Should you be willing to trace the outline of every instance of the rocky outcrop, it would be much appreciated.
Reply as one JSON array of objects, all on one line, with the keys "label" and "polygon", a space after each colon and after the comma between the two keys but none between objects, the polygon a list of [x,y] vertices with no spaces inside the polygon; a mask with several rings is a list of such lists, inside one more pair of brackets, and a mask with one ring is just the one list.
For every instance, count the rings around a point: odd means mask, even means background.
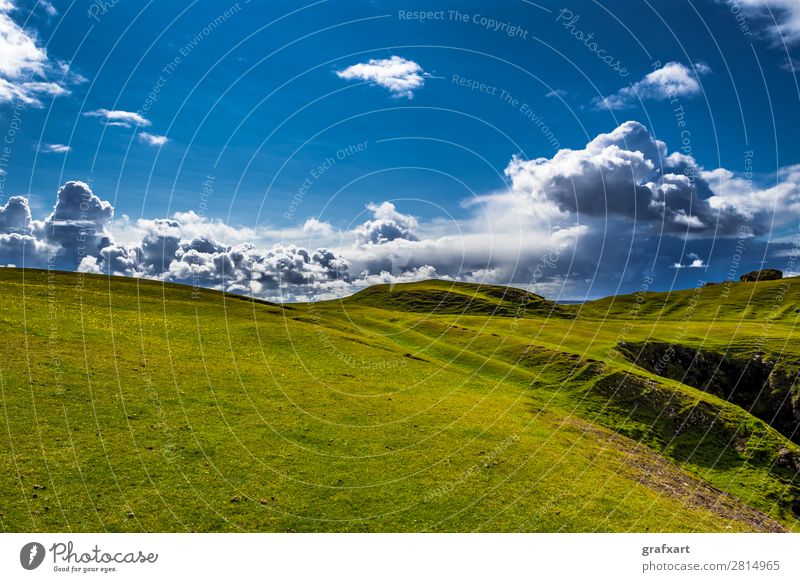
[{"label": "rocky outcrop", "polygon": [[744,282],[765,281],[772,280],[779,280],[783,278],[783,272],[776,269],[763,269],[761,270],[752,271],[741,276],[739,281]]},{"label": "rocky outcrop", "polygon": [[751,414],[767,423],[791,440],[800,444],[800,389],[796,382],[800,370],[792,366],[763,359],[761,355],[755,354],[749,358],[739,358],[711,351],[695,349],[687,346],[652,341],[640,343],[620,343],[617,348],[628,359],[637,365],[657,375],[672,379],[715,395],[739,406]]},{"label": "rocky outcrop", "polygon": [[[741,408],[707,397],[699,398],[687,391],[678,389],[661,381],[642,377],[638,373],[617,371],[606,375],[594,382],[586,398],[603,400],[605,408],[602,423],[620,434],[645,444],[684,466],[726,468],[736,475],[751,469],[763,475],[763,487],[774,487],[775,492],[761,509],[769,512],[777,507],[785,515],[800,518],[800,448],[782,438],[762,422],[745,413]],[[717,485],[725,489],[727,485],[725,477],[718,475]]]}]

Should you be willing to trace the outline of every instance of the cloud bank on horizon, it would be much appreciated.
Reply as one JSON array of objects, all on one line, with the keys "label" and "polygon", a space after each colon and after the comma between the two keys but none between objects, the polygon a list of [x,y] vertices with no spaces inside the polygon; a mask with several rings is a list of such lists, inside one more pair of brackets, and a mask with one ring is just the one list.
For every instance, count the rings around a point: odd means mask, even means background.
[{"label": "cloud bank on horizon", "polygon": [[[114,208],[80,181],[67,182],[58,191],[53,210],[41,220],[34,220],[26,197],[12,197],[0,210],[0,264],[8,266],[50,267],[185,283],[270,299],[293,300],[339,297],[367,285],[437,277],[463,281],[538,285],[536,290],[557,293],[559,288],[591,280],[600,268],[617,274],[649,260],[671,241],[683,245],[677,256],[664,255],[668,268],[701,268],[706,265],[703,255],[710,241],[739,238],[762,239],[800,217],[800,165],[782,169],[777,184],[761,187],[727,169],[704,170],[692,157],[670,150],[641,124],[632,120],[588,142],[582,149],[561,149],[553,157],[527,160],[514,156],[507,165],[508,188],[472,200],[472,216],[444,229],[441,221],[422,222],[387,201],[367,205],[372,218],[346,231],[312,217],[288,234],[305,239],[309,245],[278,243],[268,229],[235,228],[188,211],[162,219],[114,219]],[[786,255],[791,243],[777,241],[775,256]],[[637,245],[636,257],[631,258],[631,245]],[[113,233],[124,233],[125,241]]]}]

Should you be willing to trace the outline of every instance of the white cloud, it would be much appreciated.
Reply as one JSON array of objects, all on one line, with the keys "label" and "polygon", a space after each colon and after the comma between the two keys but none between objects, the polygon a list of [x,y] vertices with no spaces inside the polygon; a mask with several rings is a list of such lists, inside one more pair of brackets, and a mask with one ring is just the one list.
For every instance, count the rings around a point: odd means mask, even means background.
[{"label": "white cloud", "polygon": [[19,196],[15,196],[10,198],[6,204],[0,207],[0,234],[30,234],[32,219],[29,204],[26,198]]},{"label": "white cloud", "polygon": [[57,247],[53,247],[35,236],[12,233],[10,234],[0,234],[0,257],[4,266],[13,266],[35,268],[46,268],[48,264],[48,257],[55,254]]},{"label": "white cloud", "polygon": [[337,76],[346,80],[358,80],[367,81],[387,89],[396,97],[406,97],[411,100],[414,96],[413,92],[424,85],[424,80],[427,75],[418,63],[398,56],[393,56],[388,59],[371,59],[365,63],[359,63],[336,72]]},{"label": "white cloud", "polygon": [[38,0],[38,5],[50,16],[55,16],[59,13],[56,8],[50,1],[46,0]]},{"label": "white cloud", "polygon": [[45,71],[45,64],[48,59],[46,50],[39,46],[36,37],[25,30],[12,20],[8,13],[14,9],[12,2],[5,2],[0,7],[0,54],[4,55],[0,63],[0,75],[6,78],[18,78],[28,73],[43,75]]},{"label": "white cloud", "polygon": [[28,82],[10,81],[0,77],[0,102],[8,102],[18,100],[26,104],[38,107],[42,106],[41,97],[48,96],[54,97],[68,94],[70,92],[57,83],[45,82]]},{"label": "white cloud", "polygon": [[424,265],[397,273],[385,271],[373,274],[366,273],[353,281],[353,288],[363,288],[380,284],[389,284],[391,285],[399,283],[413,282],[436,279],[452,280],[452,277],[438,273],[436,268],[430,265]]},{"label": "white cloud", "polygon": [[671,62],[658,69],[653,71],[637,82],[630,86],[624,88],[612,95],[602,98],[596,98],[594,102],[595,107],[599,109],[607,108],[612,110],[623,109],[634,105],[640,100],[669,100],[672,96],[679,97],[695,96],[703,92],[698,77],[710,72],[709,66],[697,62],[692,68],[676,62]]},{"label": "white cloud", "polygon": [[[115,241],[109,230],[114,211],[111,205],[94,194],[86,183],[69,181],[60,188],[52,212],[42,221],[32,220],[27,198],[13,196],[0,210],[0,264],[35,267],[53,266],[57,268],[140,277],[195,284],[227,291],[277,299],[308,298],[343,295],[350,287],[349,263],[341,256],[322,247],[312,251],[290,244],[260,248],[249,242],[230,245],[209,236],[208,232],[223,232],[218,221],[210,221],[194,213],[182,213],[179,219],[140,220],[134,223],[140,238],[130,243]],[[205,228],[206,233],[191,237],[190,232],[200,233]]]},{"label": "white cloud", "polygon": [[64,79],[70,84],[82,84],[88,82],[87,78],[72,70],[70,63],[64,62],[59,61],[58,66],[61,74]]},{"label": "white cloud", "polygon": [[416,218],[410,215],[399,213],[391,202],[384,202],[380,204],[369,203],[366,208],[373,214],[374,219],[366,222],[356,231],[359,240],[367,244],[384,244],[397,239],[418,240],[414,232],[419,226]]},{"label": "white cloud", "polygon": [[98,110],[82,113],[87,117],[95,117],[105,120],[106,125],[126,127],[128,128],[136,125],[146,127],[151,125],[151,122],[138,113],[121,110],[98,109]]},{"label": "white cloud", "polygon": [[335,231],[333,227],[330,223],[321,221],[314,217],[307,219],[302,228],[303,233],[313,236],[324,237],[332,237]]},{"label": "white cloud", "polygon": [[78,181],[69,181],[58,190],[56,201],[52,211],[42,222],[33,221],[34,232],[44,241],[58,249],[58,257],[64,266],[74,269],[84,254],[94,254],[112,242],[107,229],[113,217],[114,210],[111,204],[95,195],[86,183]]},{"label": "white cloud", "polygon": [[527,160],[514,157],[506,169],[514,193],[523,196],[534,211],[546,216],[564,213],[569,217],[600,218],[615,217],[637,220],[642,228],[656,228],[665,233],[688,233],[696,236],[713,232],[719,237],[735,232],[740,212],[735,204],[713,207],[702,194],[710,194],[708,186],[699,175],[702,171],[691,157],[676,153],[668,154],[666,144],[653,138],[646,127],[630,120],[608,134],[601,134],[579,150],[563,149],[552,157]]},{"label": "white cloud", "polygon": [[671,268],[677,269],[692,268],[706,268],[708,265],[705,264],[704,260],[699,257],[696,253],[687,253],[687,258],[691,261],[687,264],[683,264],[679,262],[672,265]]},{"label": "white cloud", "polygon": [[15,4],[9,0],[3,0],[0,5],[0,102],[20,101],[26,104],[38,107],[42,106],[42,98],[46,96],[52,97],[69,94],[69,90],[63,84],[76,80],[68,77],[56,81],[62,63],[51,61],[45,48],[40,45],[34,33],[25,29],[15,22],[9,14],[15,10]]},{"label": "white cloud", "polygon": [[210,219],[193,211],[187,212],[176,212],[172,217],[181,224],[185,238],[201,238],[206,237],[223,242],[229,245],[234,245],[247,243],[264,244],[265,234],[254,228],[240,226],[234,227],[218,219]]},{"label": "white cloud", "polygon": [[165,145],[169,141],[167,137],[159,135],[151,134],[147,132],[141,131],[138,135],[139,140],[151,146],[158,147]]},{"label": "white cloud", "polygon": [[764,21],[767,28],[777,42],[793,44],[800,42],[800,3],[796,0],[736,0],[737,5],[742,7],[752,16]]},{"label": "white cloud", "polygon": [[718,209],[734,208],[740,213],[749,218],[755,218],[758,223],[769,220],[779,227],[793,222],[800,213],[800,164],[779,169],[777,179],[773,185],[765,187],[744,176],[739,176],[726,169],[701,172],[701,176],[708,184],[713,194],[708,200],[712,207]]},{"label": "white cloud", "polygon": [[62,144],[44,144],[40,147],[40,151],[47,153],[58,153],[58,154],[71,152],[72,147]]}]

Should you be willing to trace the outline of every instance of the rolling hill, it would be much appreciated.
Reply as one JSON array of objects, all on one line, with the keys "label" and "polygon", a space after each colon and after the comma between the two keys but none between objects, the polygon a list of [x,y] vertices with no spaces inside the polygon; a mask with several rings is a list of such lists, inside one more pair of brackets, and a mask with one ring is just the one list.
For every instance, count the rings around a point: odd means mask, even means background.
[{"label": "rolling hill", "polygon": [[492,285],[483,285],[467,283],[454,283],[442,280],[428,280],[419,282],[390,285],[376,285],[360,291],[342,301],[343,305],[377,307],[382,309],[430,314],[463,314],[510,317],[549,316],[554,317],[572,317],[571,313],[560,306],[537,295],[517,288]]},{"label": "rolling hill", "polygon": [[372,287],[340,301],[281,305],[159,282],[46,271],[0,269],[0,396],[3,406],[0,424],[0,529],[17,531],[800,531],[800,448],[795,430],[800,407],[795,380],[800,367],[797,321],[800,293],[798,279],[714,286],[665,294],[647,293],[563,307],[518,289],[437,281]]}]

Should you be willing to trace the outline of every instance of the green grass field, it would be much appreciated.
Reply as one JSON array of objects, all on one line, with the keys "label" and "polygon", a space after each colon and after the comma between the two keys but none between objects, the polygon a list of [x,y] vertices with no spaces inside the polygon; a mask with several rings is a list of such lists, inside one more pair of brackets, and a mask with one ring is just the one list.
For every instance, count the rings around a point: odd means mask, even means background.
[{"label": "green grass field", "polygon": [[[800,306],[800,278],[716,286],[678,292],[615,297],[580,305],[558,306],[521,290],[433,281],[370,288],[342,301],[281,306],[159,282],[30,270],[0,269],[0,399],[0,528],[4,531],[519,531],[554,532],[638,531],[800,531],[800,440],[775,419],[800,410],[796,379],[800,366],[797,320]],[[732,395],[694,384],[714,375],[715,356],[725,357],[725,370],[754,370],[769,376],[765,386],[731,386]],[[686,353],[673,355],[658,369],[662,343],[704,353],[691,377],[681,375]]]}]

